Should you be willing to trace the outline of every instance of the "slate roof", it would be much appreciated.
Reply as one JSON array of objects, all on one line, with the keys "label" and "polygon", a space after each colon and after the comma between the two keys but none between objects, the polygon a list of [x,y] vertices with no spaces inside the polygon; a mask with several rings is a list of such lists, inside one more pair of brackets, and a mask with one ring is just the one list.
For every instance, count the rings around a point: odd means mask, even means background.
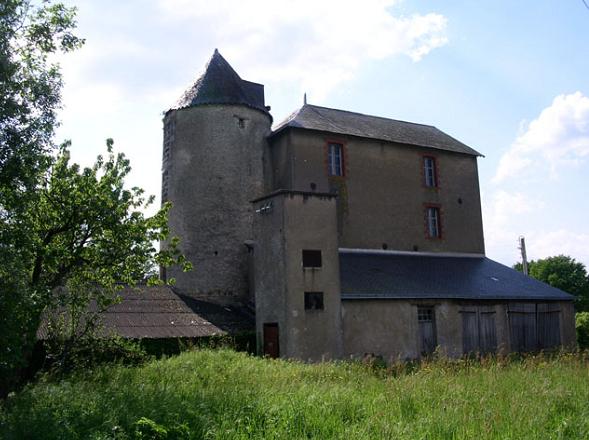
[{"label": "slate roof", "polygon": [[573,296],[532,278],[483,256],[477,257],[434,256],[419,254],[400,254],[381,252],[368,253],[349,250],[340,250],[340,274],[342,299],[453,299],[478,300],[573,300]]},{"label": "slate roof", "polygon": [[[122,302],[113,306],[101,315],[101,321],[104,332],[109,334],[113,332],[125,338],[192,338],[230,334],[255,329],[255,318],[243,308],[232,306],[223,306],[207,301],[193,298],[176,293],[171,287],[166,286],[148,287],[144,286],[137,288],[127,288],[120,292]],[[38,338],[43,340],[46,336],[46,328],[42,325],[38,333]]]},{"label": "slate roof", "polygon": [[432,126],[361,114],[353,112],[305,104],[274,128],[273,135],[277,134],[289,127],[307,129],[374,139],[404,144],[443,150],[476,156],[482,156],[482,154]]},{"label": "slate roof", "polygon": [[171,109],[178,109],[201,105],[212,104],[241,104],[267,112],[264,101],[264,85],[244,80],[243,81],[216,48],[215,51],[205,68],[204,72],[188,90],[186,90],[179,100]]}]

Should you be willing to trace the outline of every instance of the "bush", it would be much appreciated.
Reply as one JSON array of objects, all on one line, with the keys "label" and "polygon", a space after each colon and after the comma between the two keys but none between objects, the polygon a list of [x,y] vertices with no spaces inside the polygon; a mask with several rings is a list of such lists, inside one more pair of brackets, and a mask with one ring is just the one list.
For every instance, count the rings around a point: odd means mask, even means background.
[{"label": "bush", "polygon": [[71,346],[68,341],[58,340],[51,340],[46,342],[47,358],[51,371],[58,374],[68,373],[74,370],[88,369],[100,365],[115,363],[129,366],[143,364],[151,358],[139,342],[116,336],[107,338],[89,337],[78,340]]},{"label": "bush", "polygon": [[585,349],[589,348],[589,312],[580,312],[576,314],[576,325],[577,339],[578,345],[580,349]]},{"label": "bush", "polygon": [[190,431],[185,424],[176,425],[170,428],[161,425],[146,417],[142,417],[134,423],[134,439],[139,440],[182,440],[190,438]]}]

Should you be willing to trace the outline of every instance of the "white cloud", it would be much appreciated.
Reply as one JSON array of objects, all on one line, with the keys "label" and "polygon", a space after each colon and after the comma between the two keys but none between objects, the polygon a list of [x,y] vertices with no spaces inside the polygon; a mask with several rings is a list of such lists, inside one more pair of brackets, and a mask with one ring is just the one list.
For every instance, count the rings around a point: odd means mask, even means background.
[{"label": "white cloud", "polygon": [[489,253],[501,253],[502,260],[515,258],[517,256],[516,245],[518,237],[526,234],[530,226],[529,218],[536,218],[538,213],[543,211],[544,203],[541,199],[531,197],[522,192],[510,192],[503,190],[497,190],[488,197],[482,194],[485,235]]},{"label": "white cloud", "polygon": [[589,234],[578,233],[564,229],[550,231],[535,231],[528,235],[526,242],[529,259],[539,259],[562,254],[570,256],[583,263],[589,267]]},{"label": "white cloud", "polygon": [[503,190],[496,190],[488,198],[483,193],[483,211],[487,254],[507,264],[512,264],[522,259],[518,247],[518,240],[519,236],[525,236],[528,259],[539,259],[562,254],[571,256],[589,266],[589,234],[583,233],[564,227],[552,230],[546,227],[544,220],[550,215],[545,202],[536,196],[528,196],[533,191],[525,192],[510,192]]},{"label": "white cloud", "polygon": [[245,68],[245,73],[258,81],[269,83],[278,80],[283,86],[309,92],[315,102],[322,100],[341,83],[354,77],[361,65],[370,60],[379,60],[395,55],[404,54],[417,62],[434,49],[446,44],[446,17],[435,13],[406,16],[395,15],[391,10],[399,0],[367,0],[362,2],[335,0],[300,0],[296,2],[261,0],[250,1],[232,0],[213,2],[202,0],[160,0],[160,5],[167,19],[211,35],[223,54]]},{"label": "white cloud", "polygon": [[572,94],[557,96],[549,107],[545,108],[536,119],[523,127],[523,133],[518,136],[515,141],[501,159],[496,173],[493,179],[495,183],[501,182],[511,177],[533,175],[542,177],[548,172],[552,178],[557,178],[559,169],[569,166],[577,166],[583,162],[589,154],[589,97],[584,96],[580,91]]},{"label": "white cloud", "polygon": [[544,207],[544,202],[536,198],[531,198],[522,192],[517,192],[511,193],[504,190],[498,190],[493,193],[489,201],[484,200],[483,208],[486,214],[485,218],[487,222],[487,229],[496,232],[503,230],[514,218],[514,216],[521,216],[527,213],[536,212]]}]

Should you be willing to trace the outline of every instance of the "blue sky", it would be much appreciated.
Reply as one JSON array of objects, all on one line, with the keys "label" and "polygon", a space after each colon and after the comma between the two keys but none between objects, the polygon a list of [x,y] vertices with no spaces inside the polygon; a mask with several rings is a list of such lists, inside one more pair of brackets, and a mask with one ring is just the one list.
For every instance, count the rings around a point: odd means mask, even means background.
[{"label": "blue sky", "polygon": [[103,150],[105,138],[113,137],[117,149],[129,155],[133,168],[130,183],[159,196],[163,113],[197,77],[216,46],[243,78],[265,84],[266,96],[276,123],[300,106],[306,91],[309,103],[433,125],[483,153],[479,166],[487,255],[509,266],[518,260],[517,237],[525,235],[530,259],[566,253],[589,266],[589,219],[587,174],[589,170],[589,13],[581,0],[543,1],[455,1],[433,2],[405,0],[338,1],[332,0],[249,0],[202,1],[198,0],[65,0],[78,8],[79,34],[88,40],[84,48],[61,59],[65,83],[58,140],[72,139],[72,157],[86,166]]}]

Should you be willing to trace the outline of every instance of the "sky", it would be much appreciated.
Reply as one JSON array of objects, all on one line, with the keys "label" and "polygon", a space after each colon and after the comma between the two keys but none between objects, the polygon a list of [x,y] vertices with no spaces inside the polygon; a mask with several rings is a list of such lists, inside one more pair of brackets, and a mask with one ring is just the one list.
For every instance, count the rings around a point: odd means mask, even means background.
[{"label": "sky", "polygon": [[72,158],[83,165],[90,165],[98,154],[105,153],[105,139],[114,138],[115,148],[129,156],[133,170],[128,181],[159,197],[162,147],[162,115],[198,77],[216,47],[243,79],[265,84],[266,101],[277,123],[302,105],[304,92],[312,104],[433,125],[485,155],[478,160],[486,253],[491,258],[510,266],[519,261],[518,236],[525,236],[529,260],[565,254],[589,266],[589,183],[589,11],[581,0],[488,1],[350,0],[78,0],[63,0],[66,4],[78,7],[78,34],[86,39],[84,48],[59,59],[64,77],[63,102],[57,139],[72,141]]}]

